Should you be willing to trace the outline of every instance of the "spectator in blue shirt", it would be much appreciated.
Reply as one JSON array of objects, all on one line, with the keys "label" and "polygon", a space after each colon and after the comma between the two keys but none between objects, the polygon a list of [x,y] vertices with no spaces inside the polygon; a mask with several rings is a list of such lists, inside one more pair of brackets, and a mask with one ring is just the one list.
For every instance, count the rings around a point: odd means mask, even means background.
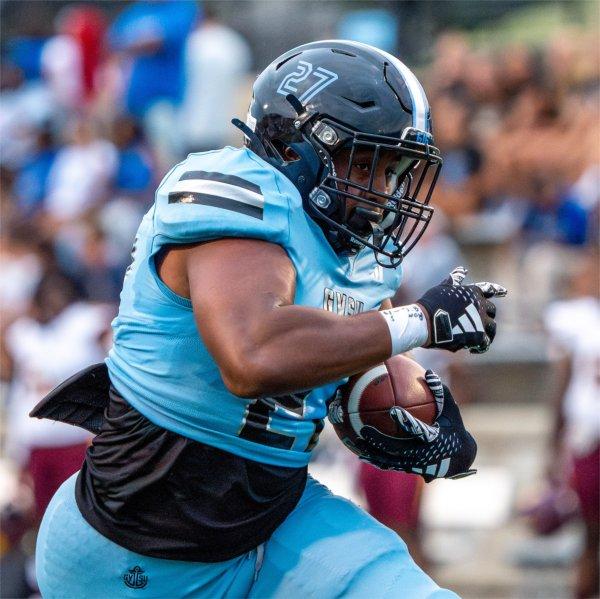
[{"label": "spectator in blue shirt", "polygon": [[114,185],[117,193],[122,193],[128,196],[138,196],[147,192],[151,192],[151,186],[153,182],[153,167],[150,153],[145,146],[143,132],[138,122],[131,117],[123,116],[116,119],[113,125],[112,140],[118,151],[118,162]]},{"label": "spectator in blue shirt", "polygon": [[15,198],[22,213],[28,216],[33,215],[42,205],[46,193],[48,176],[56,155],[56,149],[53,142],[52,134],[49,128],[42,128],[39,132],[36,142],[36,150],[30,158],[19,171],[15,180],[13,190]]},{"label": "spectator in blue shirt", "polygon": [[184,89],[183,66],[183,52],[185,41],[197,18],[198,9],[194,2],[174,0],[158,0],[153,2],[140,1],[128,6],[117,18],[109,31],[109,41],[112,48],[127,55],[132,61],[131,73],[126,92],[126,109],[136,117],[143,117],[156,101],[167,100],[176,105],[180,103]]},{"label": "spectator in blue shirt", "polygon": [[21,70],[26,80],[36,80],[41,78],[41,55],[43,47],[47,39],[40,36],[33,36],[21,35],[10,40],[7,44],[7,52],[9,61],[18,66]]},{"label": "spectator in blue shirt", "polygon": [[590,214],[578,199],[574,189],[561,192],[555,183],[536,181],[538,192],[530,205],[525,217],[523,227],[528,239],[533,240],[549,239],[559,243],[570,245],[584,245],[588,239],[588,234]]}]

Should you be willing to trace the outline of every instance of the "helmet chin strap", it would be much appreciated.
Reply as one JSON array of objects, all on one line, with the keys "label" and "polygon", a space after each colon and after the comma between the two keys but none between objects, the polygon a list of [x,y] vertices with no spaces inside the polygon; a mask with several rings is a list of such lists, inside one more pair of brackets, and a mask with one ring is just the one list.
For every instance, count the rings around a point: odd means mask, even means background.
[{"label": "helmet chin strap", "polygon": [[395,223],[396,219],[395,215],[390,211],[388,211],[387,215],[385,215],[379,224],[380,228],[386,231]]},{"label": "helmet chin strap", "polygon": [[372,229],[372,237],[374,245],[380,245],[384,235],[385,235],[385,229],[379,224],[371,223]]},{"label": "helmet chin strap", "polygon": [[363,237],[372,235],[374,239],[381,240],[385,231],[381,226],[382,215],[378,212],[365,207],[357,206],[351,210],[350,217],[347,222],[347,227],[352,231]]},{"label": "helmet chin strap", "polygon": [[230,121],[235,127],[242,131],[246,138],[248,138],[250,142],[249,146],[251,150],[264,160],[272,165],[273,161],[269,154],[268,154],[263,142],[249,126],[238,118],[234,118]]}]

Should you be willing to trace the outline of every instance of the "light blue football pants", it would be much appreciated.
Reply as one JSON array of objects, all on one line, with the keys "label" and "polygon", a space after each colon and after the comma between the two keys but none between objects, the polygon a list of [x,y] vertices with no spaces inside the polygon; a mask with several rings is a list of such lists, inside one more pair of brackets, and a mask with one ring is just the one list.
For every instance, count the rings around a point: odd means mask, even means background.
[{"label": "light blue football pants", "polygon": [[403,541],[396,535],[349,501],[333,495],[328,489],[309,477],[304,493],[298,505],[267,542],[250,552],[228,561],[216,563],[185,562],[147,557],[125,549],[102,536],[83,519],[76,505],[74,491],[76,474],[60,487],[47,509],[39,533],[36,551],[36,566],[39,586],[44,599],[72,599],[129,597],[138,599],[194,597],[213,598],[271,598],[294,599],[346,597],[350,598],[457,599],[457,594],[439,588],[412,560]]}]

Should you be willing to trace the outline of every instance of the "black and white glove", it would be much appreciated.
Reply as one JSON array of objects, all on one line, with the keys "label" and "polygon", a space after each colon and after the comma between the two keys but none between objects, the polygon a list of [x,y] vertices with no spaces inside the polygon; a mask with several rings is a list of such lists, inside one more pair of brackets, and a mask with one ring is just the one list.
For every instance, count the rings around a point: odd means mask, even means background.
[{"label": "black and white glove", "polygon": [[389,413],[399,429],[408,434],[409,438],[397,438],[382,433],[374,427],[367,425],[362,427],[360,433],[362,440],[358,448],[361,459],[381,469],[390,469],[420,474],[428,483],[436,478],[461,478],[477,472],[470,468],[476,456],[477,450],[476,442],[465,428],[458,408],[450,392],[433,371],[428,370],[425,377],[427,384],[434,394],[438,409],[438,417],[433,425],[429,425],[416,418],[401,407],[392,407]]},{"label": "black and white glove", "polygon": [[457,266],[444,281],[428,290],[417,302],[428,314],[431,325],[430,343],[425,347],[445,349],[454,352],[467,347],[471,353],[482,353],[488,350],[496,334],[496,324],[494,320],[496,313],[496,306],[488,299],[494,297],[503,297],[508,293],[505,288],[495,283],[481,282],[463,286],[462,283],[467,273],[465,268]]}]

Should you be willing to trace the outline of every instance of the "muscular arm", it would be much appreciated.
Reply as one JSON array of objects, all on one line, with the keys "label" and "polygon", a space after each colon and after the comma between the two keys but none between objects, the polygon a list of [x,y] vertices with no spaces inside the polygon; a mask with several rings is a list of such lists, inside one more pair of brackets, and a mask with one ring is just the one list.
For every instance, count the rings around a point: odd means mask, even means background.
[{"label": "muscular arm", "polygon": [[318,386],[379,364],[391,355],[390,333],[383,318],[375,311],[348,317],[341,316],[317,309],[294,305],[296,272],[286,252],[277,245],[255,240],[232,239],[217,241],[193,247],[186,251],[186,268],[190,294],[199,332],[220,369],[225,384],[236,395],[246,397],[284,393]]}]

